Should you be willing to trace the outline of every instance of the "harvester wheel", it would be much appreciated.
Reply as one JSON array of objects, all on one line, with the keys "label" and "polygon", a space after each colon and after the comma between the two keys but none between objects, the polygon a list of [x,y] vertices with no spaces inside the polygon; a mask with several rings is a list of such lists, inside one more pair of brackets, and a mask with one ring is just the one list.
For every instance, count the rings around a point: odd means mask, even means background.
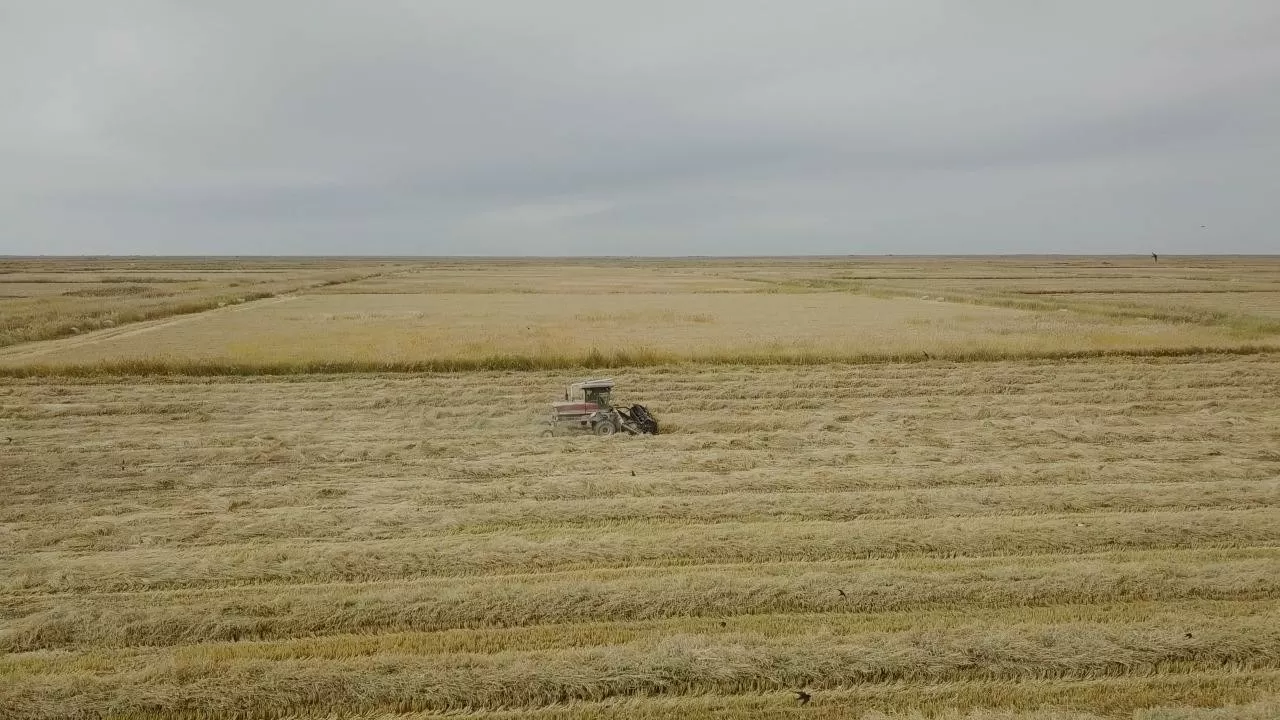
[{"label": "harvester wheel", "polygon": [[595,434],[599,436],[609,436],[616,433],[617,429],[611,421],[603,421],[596,424],[594,428]]}]

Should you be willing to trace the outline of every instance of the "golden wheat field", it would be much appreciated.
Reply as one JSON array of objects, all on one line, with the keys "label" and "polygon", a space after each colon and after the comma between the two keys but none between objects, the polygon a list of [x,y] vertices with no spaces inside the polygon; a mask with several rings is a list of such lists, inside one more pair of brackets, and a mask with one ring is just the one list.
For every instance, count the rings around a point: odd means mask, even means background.
[{"label": "golden wheat field", "polygon": [[[0,351],[0,710],[3,718],[674,718],[854,718],[860,720],[1273,720],[1280,707],[1280,259],[1265,258],[1020,258],[658,260],[5,260],[0,311],[11,339]],[[570,381],[612,375],[617,401],[645,403],[662,424],[659,436],[541,436],[541,422]],[[167,297],[112,292],[113,286],[164,286]]]},{"label": "golden wheat field", "polygon": [[[1116,353],[1181,353],[1206,350],[1254,350],[1280,347],[1280,263],[1266,259],[1190,259],[1158,265],[1091,259],[1028,259],[688,261],[538,262],[335,263],[280,262],[224,268],[229,278],[248,270],[277,273],[257,302],[224,301],[201,312],[156,309],[144,322],[73,334],[55,341],[0,347],[0,368],[175,369],[187,364],[203,372],[412,369],[521,369],[655,365],[665,363],[821,363],[933,357],[954,360],[1035,358]],[[0,277],[16,287],[38,287],[39,273],[27,271]],[[28,306],[59,305],[37,295],[21,300],[14,318],[28,318]],[[100,284],[105,269],[91,265],[82,274]],[[196,264],[196,276],[219,278],[209,266]],[[156,284],[173,273],[151,265]],[[64,281],[75,273],[47,271],[50,280]]]}]

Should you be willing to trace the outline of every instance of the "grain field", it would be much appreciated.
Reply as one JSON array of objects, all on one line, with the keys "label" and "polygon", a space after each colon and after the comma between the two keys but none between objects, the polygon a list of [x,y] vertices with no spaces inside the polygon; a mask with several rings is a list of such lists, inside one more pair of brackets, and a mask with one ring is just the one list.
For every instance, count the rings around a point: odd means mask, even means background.
[{"label": "grain field", "polygon": [[[1280,357],[1269,345],[1268,305],[1207,304],[1200,280],[1169,276],[1136,279],[1105,315],[1089,309],[1108,294],[1035,300],[1084,304],[1067,311],[1016,307],[1028,290],[1090,271],[1084,264],[1047,269],[1039,282],[1007,259],[961,269],[901,264],[702,263],[612,268],[638,289],[622,295],[600,273],[578,284],[578,266],[410,266],[304,292],[252,311],[211,310],[194,321],[85,346],[82,337],[14,345],[0,394],[0,717],[11,718],[616,718],[856,718],[860,720],[1268,720],[1280,713]],[[495,349],[538,354],[514,328],[533,313],[563,327],[583,322],[605,339],[636,332],[674,357],[635,365],[454,372],[294,372],[206,374],[181,363],[238,338],[237,322],[276,312],[272,363],[292,347],[362,356],[347,343],[368,320],[379,337],[473,337],[477,358]],[[962,337],[966,321],[995,338],[1073,335],[1053,322],[1134,331],[1157,324],[1175,352],[973,359],[932,352],[950,338],[906,321],[923,313]],[[729,341],[752,314],[794,342],[853,329],[859,342],[926,353],[907,362],[737,362],[678,356]],[[588,374],[614,375],[619,399],[646,403],[663,425],[659,436],[539,436],[547,404]],[[1199,298],[1165,308],[1183,319],[1128,319],[1145,281]],[[107,347],[171,353],[145,375],[108,364]],[[1274,268],[1206,265],[1199,273],[1274,284]],[[488,320],[467,320],[467,302],[479,296]],[[316,319],[377,309],[378,318]],[[963,286],[974,274],[995,277],[981,289]],[[438,345],[401,345],[408,359]],[[304,341],[319,326],[333,334]]]}]

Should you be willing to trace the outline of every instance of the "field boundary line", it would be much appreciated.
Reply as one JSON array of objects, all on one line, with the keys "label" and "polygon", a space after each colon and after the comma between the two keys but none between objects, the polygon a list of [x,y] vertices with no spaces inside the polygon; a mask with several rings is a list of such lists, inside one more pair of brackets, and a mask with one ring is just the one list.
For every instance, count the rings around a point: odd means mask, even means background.
[{"label": "field boundary line", "polygon": [[[963,363],[1124,358],[1157,358],[1222,355],[1268,355],[1280,353],[1280,344],[1249,344],[1236,346],[1034,351],[1009,351],[989,349],[924,355],[916,353],[802,353],[794,355],[745,354],[687,354],[644,351],[593,351],[580,355],[494,355],[475,358],[440,358],[406,361],[380,361],[374,360],[267,362],[160,360],[125,360],[91,363],[7,365],[0,368],[0,378],[142,376],[257,376],[454,373],[484,371],[621,370],[650,367],[700,365],[723,366],[784,366],[914,364],[944,362]],[[33,357],[69,347],[61,346],[37,353]],[[0,361],[18,356],[0,353]]]}]

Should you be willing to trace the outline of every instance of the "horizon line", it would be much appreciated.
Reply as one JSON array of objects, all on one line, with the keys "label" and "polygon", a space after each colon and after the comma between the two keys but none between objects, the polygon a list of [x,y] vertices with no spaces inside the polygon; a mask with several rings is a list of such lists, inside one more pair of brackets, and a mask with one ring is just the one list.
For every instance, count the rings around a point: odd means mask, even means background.
[{"label": "horizon line", "polygon": [[[753,259],[832,259],[867,258],[1021,258],[1037,257],[1056,258],[1150,258],[1151,253],[1020,253],[956,253],[810,254],[692,255],[471,255],[425,254],[416,255],[306,254],[55,254],[33,255],[0,254],[0,260],[61,259],[343,259],[446,260],[730,260]],[[1280,258],[1280,253],[1168,253],[1160,252],[1159,256],[1189,258]]]}]

